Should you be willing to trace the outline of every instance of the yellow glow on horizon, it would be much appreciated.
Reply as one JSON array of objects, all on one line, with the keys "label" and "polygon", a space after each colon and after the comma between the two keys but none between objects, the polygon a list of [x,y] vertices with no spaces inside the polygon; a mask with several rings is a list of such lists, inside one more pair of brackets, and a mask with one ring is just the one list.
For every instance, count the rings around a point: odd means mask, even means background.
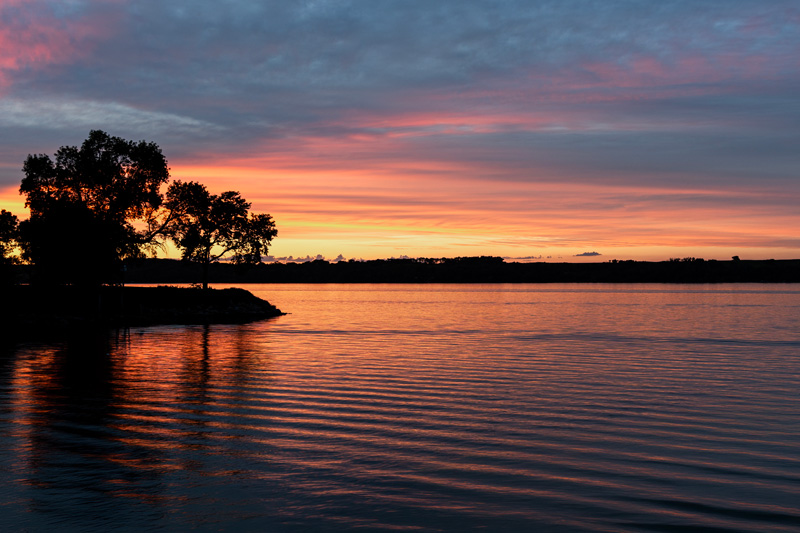
[{"label": "yellow glow on horizon", "polygon": [[12,213],[21,219],[27,218],[28,214],[25,205],[24,197],[19,194],[17,186],[0,189],[0,209],[4,209]]},{"label": "yellow glow on horizon", "polygon": [[[276,256],[316,255],[373,258],[403,255],[440,257],[457,255],[556,256],[582,261],[611,257],[661,260],[676,256],[698,255],[723,259],[733,255],[745,255],[746,248],[759,257],[797,257],[791,246],[763,245],[765,239],[792,241],[795,217],[755,211],[746,216],[713,203],[724,195],[733,199],[759,194],[755,191],[684,190],[664,187],[590,185],[573,182],[489,182],[462,176],[458,190],[450,180],[386,169],[379,179],[365,169],[329,170],[296,167],[290,164],[264,169],[259,161],[238,161],[229,166],[176,166],[172,174],[178,179],[200,179],[216,192],[232,187],[234,175],[244,196],[254,202],[254,209],[270,212],[276,220],[280,231],[270,253]],[[675,203],[692,198],[697,205],[681,207],[682,215],[677,217],[675,209],[657,206],[665,198]],[[590,258],[574,256],[592,250],[604,254]],[[575,199],[589,199],[576,205]]]},{"label": "yellow glow on horizon", "polygon": [[[321,254],[330,260],[341,254],[347,258],[436,257],[490,255],[510,257],[534,257],[554,261],[602,261],[613,259],[666,260],[671,257],[698,257],[728,259],[733,255],[753,259],[800,257],[797,230],[800,217],[787,211],[777,212],[770,207],[770,191],[698,188],[690,189],[581,183],[573,176],[554,177],[544,170],[530,169],[531,176],[542,176],[538,180],[520,181],[485,179],[478,170],[438,163],[419,162],[411,172],[406,164],[386,165],[377,171],[369,164],[335,168],[284,155],[252,159],[221,159],[210,165],[171,163],[172,180],[202,181],[213,194],[236,189],[251,203],[253,211],[271,213],[280,231],[269,252],[274,257],[303,257]],[[25,219],[24,199],[15,186],[0,190],[0,206]],[[719,200],[742,204],[765,198],[744,211],[729,207]],[[171,245],[160,256],[180,257]],[[599,256],[578,255],[597,251]]]}]

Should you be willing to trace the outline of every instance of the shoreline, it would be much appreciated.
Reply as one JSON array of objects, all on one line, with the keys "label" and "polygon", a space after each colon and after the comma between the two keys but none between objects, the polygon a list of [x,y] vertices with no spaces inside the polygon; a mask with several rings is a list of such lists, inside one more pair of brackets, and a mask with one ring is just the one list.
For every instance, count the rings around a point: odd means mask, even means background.
[{"label": "shoreline", "polygon": [[3,323],[3,328],[9,334],[34,334],[51,331],[66,331],[79,327],[120,327],[189,324],[243,323],[272,318],[286,314],[273,305],[242,288],[212,289],[207,290],[167,286],[145,287],[128,287],[108,286],[85,288],[75,286],[37,287],[25,285],[7,287],[3,313],[7,315]]},{"label": "shoreline", "polygon": [[[722,261],[694,259],[655,262],[633,261],[613,261],[598,263],[508,263],[498,257],[467,257],[450,259],[399,259],[340,262],[336,263],[320,260],[303,263],[263,263],[246,269],[232,264],[213,264],[209,272],[209,282],[220,284],[345,283],[659,283],[800,283],[800,259],[778,260],[734,260]],[[197,283],[200,274],[195,265],[172,259],[146,259],[129,263],[125,279],[126,283],[154,284],[159,283]]]},{"label": "shoreline", "polygon": [[[723,261],[688,258],[656,262],[628,260],[586,263],[506,262],[501,257],[463,257],[435,259],[397,259],[331,262],[318,260],[302,263],[262,263],[248,267],[227,263],[216,263],[209,266],[208,283],[238,286],[249,284],[322,283],[387,283],[398,284],[421,283],[682,283],[694,284],[715,283],[800,283],[800,259],[734,260]],[[127,285],[198,285],[203,276],[197,264],[179,260],[151,258],[127,261],[118,281]],[[28,265],[11,266],[11,281],[26,284],[30,278],[31,269]]]}]

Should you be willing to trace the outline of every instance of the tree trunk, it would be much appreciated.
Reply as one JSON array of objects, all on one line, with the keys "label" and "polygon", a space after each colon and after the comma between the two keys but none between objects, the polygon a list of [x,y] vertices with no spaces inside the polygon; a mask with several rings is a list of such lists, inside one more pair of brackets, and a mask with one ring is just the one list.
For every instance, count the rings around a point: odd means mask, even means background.
[{"label": "tree trunk", "polygon": [[209,270],[210,261],[205,261],[204,263],[203,261],[202,280],[202,286],[203,290],[208,290]]}]

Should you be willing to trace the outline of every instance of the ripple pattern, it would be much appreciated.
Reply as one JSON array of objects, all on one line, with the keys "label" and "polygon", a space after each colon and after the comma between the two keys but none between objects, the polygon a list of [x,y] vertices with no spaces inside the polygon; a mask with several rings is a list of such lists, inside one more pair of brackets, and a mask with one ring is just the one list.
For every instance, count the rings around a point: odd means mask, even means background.
[{"label": "ripple pattern", "polygon": [[423,286],[286,286],[258,286],[254,290],[291,314],[255,324],[141,328],[109,334],[81,332],[61,343],[15,345],[2,360],[0,425],[1,529],[105,531],[115,529],[290,531],[800,531],[800,292],[790,286],[638,286]]}]

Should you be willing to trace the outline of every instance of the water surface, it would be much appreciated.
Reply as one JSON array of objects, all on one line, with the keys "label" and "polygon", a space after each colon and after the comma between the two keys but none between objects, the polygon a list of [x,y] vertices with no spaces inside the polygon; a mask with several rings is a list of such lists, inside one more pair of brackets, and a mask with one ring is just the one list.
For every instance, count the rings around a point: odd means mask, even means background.
[{"label": "water surface", "polygon": [[291,315],[246,325],[164,326],[113,332],[78,332],[66,340],[12,344],[0,359],[0,530],[106,531],[112,529],[291,531],[356,529],[430,531],[800,531],[800,286],[754,285],[264,285],[248,287]]}]

